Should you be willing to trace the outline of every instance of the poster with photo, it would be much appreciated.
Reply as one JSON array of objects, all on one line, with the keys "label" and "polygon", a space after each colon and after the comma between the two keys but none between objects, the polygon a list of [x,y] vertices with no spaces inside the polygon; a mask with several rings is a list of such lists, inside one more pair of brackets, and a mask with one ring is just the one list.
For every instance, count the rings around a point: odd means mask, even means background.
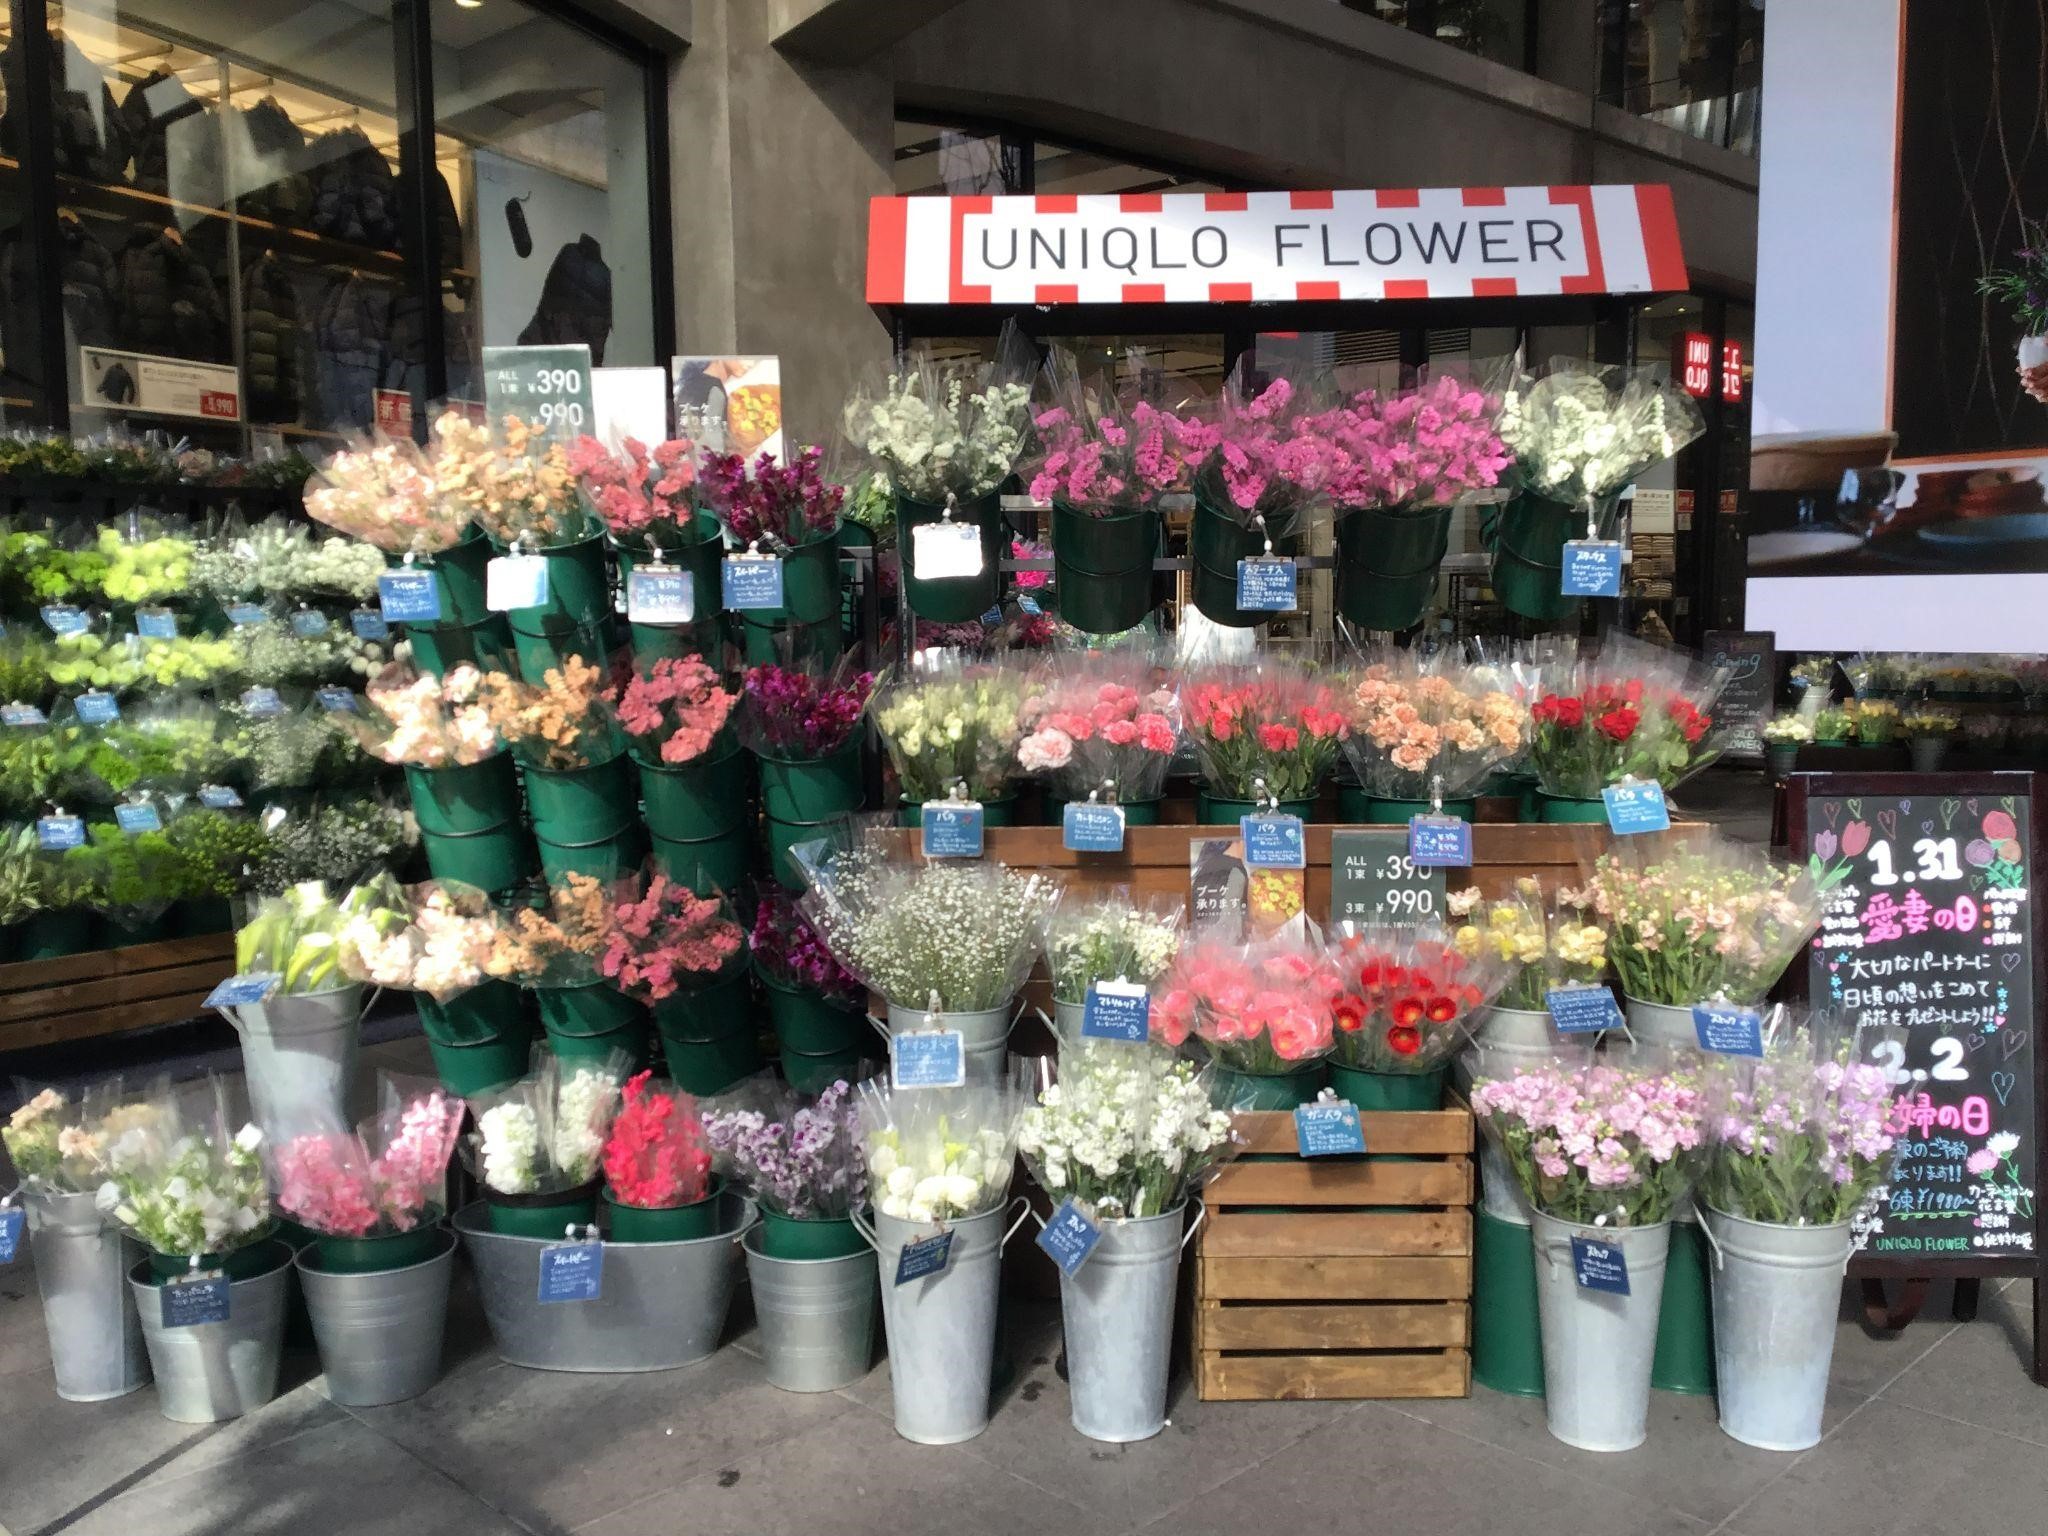
[{"label": "poster with photo", "polygon": [[85,406],[94,409],[191,418],[217,422],[238,422],[242,415],[239,373],[234,367],[97,347],[80,347],[80,378]]},{"label": "poster with photo", "polygon": [[1997,651],[2039,649],[2028,619],[2048,592],[2048,340],[2030,340],[2048,329],[2048,138],[2038,127],[2048,116],[2048,0],[1960,8],[1935,0],[1863,0],[1855,5],[1776,6],[1767,15],[1763,114],[1774,125],[1762,151],[1746,628],[1775,631],[1780,649]]},{"label": "poster with photo", "polygon": [[779,357],[730,355],[706,357],[676,357],[672,365],[678,434],[696,439],[716,451],[740,453],[749,459],[765,451],[782,461],[786,456]]}]

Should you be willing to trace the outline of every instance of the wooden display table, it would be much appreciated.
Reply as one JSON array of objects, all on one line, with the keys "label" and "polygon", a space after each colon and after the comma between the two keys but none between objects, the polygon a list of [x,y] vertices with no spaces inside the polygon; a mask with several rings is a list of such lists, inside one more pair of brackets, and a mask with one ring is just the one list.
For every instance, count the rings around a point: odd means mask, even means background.
[{"label": "wooden display table", "polygon": [[0,965],[0,1053],[115,1033],[190,1018],[202,1012],[206,995],[233,970],[233,936],[223,933],[82,953],[51,960]]}]

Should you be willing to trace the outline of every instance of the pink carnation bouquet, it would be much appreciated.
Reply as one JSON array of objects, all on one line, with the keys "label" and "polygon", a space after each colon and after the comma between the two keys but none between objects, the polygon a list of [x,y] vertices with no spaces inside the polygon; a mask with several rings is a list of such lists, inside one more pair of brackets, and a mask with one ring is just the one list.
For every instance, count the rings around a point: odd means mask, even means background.
[{"label": "pink carnation bouquet", "polygon": [[438,1087],[407,1095],[389,1078],[383,1086],[386,1110],[361,1122],[354,1132],[331,1129],[309,1131],[277,1140],[270,1154],[279,1210],[324,1237],[354,1239],[394,1236],[436,1223],[446,1213],[446,1172],[457,1146],[465,1105]]},{"label": "pink carnation bouquet", "polygon": [[593,437],[582,436],[569,446],[566,467],[617,543],[635,551],[700,543],[694,494],[698,478],[696,443],[683,438],[651,445],[626,437],[615,452]]},{"label": "pink carnation bouquet", "polygon": [[303,500],[309,517],[393,555],[427,555],[451,548],[467,535],[472,511],[458,500],[441,496],[433,469],[415,443],[398,439],[339,451],[317,468],[308,481]]},{"label": "pink carnation bouquet", "polygon": [[1190,937],[1166,976],[1154,987],[1150,1018],[1153,1040],[1178,1049],[1193,1034],[1222,1068],[1248,1075],[1282,1075],[1329,1054],[1335,1046],[1332,1000],[1343,989],[1339,975],[1314,934],[1298,923],[1292,931],[1249,945],[1214,929]]},{"label": "pink carnation bouquet", "polygon": [[1061,800],[1086,801],[1093,792],[1105,800],[1142,804],[1159,799],[1181,737],[1179,704],[1169,675],[1150,656],[1138,651],[1057,653],[1029,685],[1019,717],[1024,733],[1017,749],[1024,772],[1045,777]]},{"label": "pink carnation bouquet", "polygon": [[501,746],[482,697],[482,673],[468,662],[453,667],[441,676],[415,671],[408,663],[393,662],[366,686],[367,708],[359,715],[350,714],[340,717],[368,753],[386,763],[429,769],[467,766],[490,758]]},{"label": "pink carnation bouquet", "polygon": [[1346,692],[1332,679],[1270,656],[1257,664],[1211,666],[1192,673],[1181,688],[1182,715],[1201,761],[1208,793],[1222,799],[1253,800],[1261,788],[1278,801],[1312,800],[1335,761],[1348,732]]},{"label": "pink carnation bouquet", "polygon": [[1498,1138],[1526,1199],[1535,1209],[1561,1221],[1583,1226],[1638,1227],[1668,1222],[1688,1194],[1705,1133],[1705,1100],[1696,1076],[1651,1065],[1646,1058],[1606,1058],[1596,1065],[1543,1064],[1502,1078],[1475,1082],[1470,1102],[1490,1134]]},{"label": "pink carnation bouquet", "polygon": [[746,963],[745,935],[724,898],[717,894],[701,895],[661,874],[653,873],[640,880],[624,882],[609,898],[603,943],[598,955],[598,972],[620,991],[644,1003],[657,1004],[680,991],[703,986]]},{"label": "pink carnation bouquet", "polygon": [[1436,791],[1446,798],[1470,797],[1489,774],[1523,750],[1530,732],[1527,706],[1514,694],[1489,685],[1486,674],[1466,668],[1450,655],[1424,657],[1411,650],[1388,649],[1374,653],[1346,679],[1350,709],[1344,750],[1367,793],[1383,799],[1425,801]]},{"label": "pink carnation bouquet", "polygon": [[642,760],[678,765],[724,756],[727,730],[740,694],[723,686],[717,673],[700,654],[684,657],[659,659],[639,667],[622,689],[617,707],[617,719]]}]

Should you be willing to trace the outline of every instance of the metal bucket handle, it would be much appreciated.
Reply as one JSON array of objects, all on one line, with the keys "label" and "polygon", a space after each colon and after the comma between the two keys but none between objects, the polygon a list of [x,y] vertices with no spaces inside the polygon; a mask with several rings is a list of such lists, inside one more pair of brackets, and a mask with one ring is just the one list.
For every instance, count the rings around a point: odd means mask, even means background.
[{"label": "metal bucket handle", "polygon": [[1725,1269],[1725,1253],[1711,1225],[1705,1218],[1703,1210],[1697,1224],[1713,1250],[1714,1256],[1714,1266],[1717,1271]]},{"label": "metal bucket handle", "polygon": [[880,1037],[886,1042],[892,1039],[886,1020],[870,1012],[866,1014],[867,1021]]},{"label": "metal bucket handle", "polygon": [[860,1212],[849,1209],[849,1218],[860,1236],[878,1255],[881,1251],[879,1237],[875,1230]]},{"label": "metal bucket handle", "polygon": [[1020,1195],[1011,1204],[1012,1208],[1021,1207],[1018,1215],[1004,1234],[999,1245],[999,1252],[1006,1248],[1009,1241],[1021,1227],[1026,1218],[1035,1215],[1027,1197]]},{"label": "metal bucket handle", "polygon": [[379,983],[371,989],[358,1014],[357,1023],[359,1027],[373,1007],[385,988]]},{"label": "metal bucket handle", "polygon": [[1181,1240],[1180,1249],[1183,1252],[1199,1231],[1206,1219],[1207,1211],[1206,1203],[1198,1196],[1191,1196],[1197,1207],[1197,1213],[1195,1219]]}]

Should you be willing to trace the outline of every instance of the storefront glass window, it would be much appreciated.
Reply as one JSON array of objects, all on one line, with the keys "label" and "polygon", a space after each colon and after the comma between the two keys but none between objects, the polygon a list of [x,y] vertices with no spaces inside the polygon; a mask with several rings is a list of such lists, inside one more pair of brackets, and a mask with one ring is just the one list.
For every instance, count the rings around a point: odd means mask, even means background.
[{"label": "storefront glass window", "polygon": [[1021,153],[999,135],[941,126],[920,121],[899,119],[895,125],[895,189],[898,195],[1000,195],[1026,191]]},{"label": "storefront glass window", "polygon": [[1603,11],[1606,98],[1630,112],[1657,120],[1692,136],[1754,154],[1757,148],[1764,15],[1763,0],[1612,0]]},{"label": "storefront glass window", "polygon": [[1518,69],[1528,69],[1531,48],[1530,19],[1536,8],[1521,0],[1344,0],[1345,5],[1397,26],[1426,35],[1464,51]]},{"label": "storefront glass window", "polygon": [[457,196],[440,232],[449,395],[472,396],[482,346],[586,343],[598,366],[666,365],[656,353],[644,75],[636,63],[569,25],[513,0],[468,7],[459,0],[432,0],[437,154]]}]

